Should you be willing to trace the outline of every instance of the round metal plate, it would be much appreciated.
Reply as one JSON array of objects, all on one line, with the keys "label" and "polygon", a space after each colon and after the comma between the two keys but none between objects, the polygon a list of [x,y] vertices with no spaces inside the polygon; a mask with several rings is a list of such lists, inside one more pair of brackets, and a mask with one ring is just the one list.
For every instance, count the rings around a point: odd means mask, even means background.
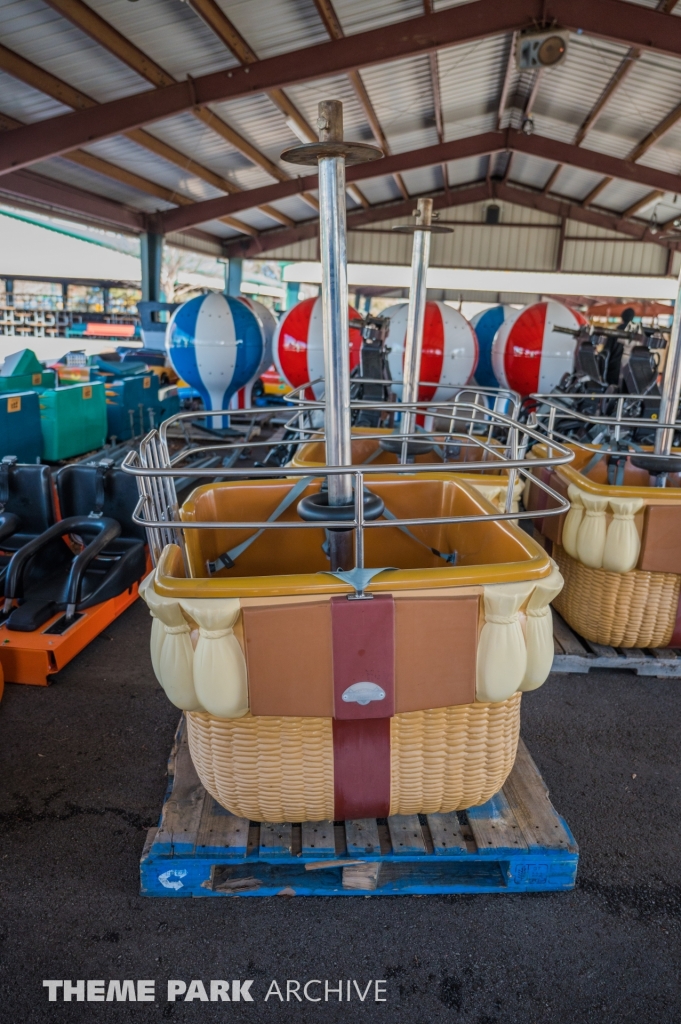
[{"label": "round metal plate", "polygon": [[315,166],[320,158],[328,157],[344,157],[347,166],[369,162],[383,158],[383,152],[376,147],[366,144],[351,142],[315,142],[288,149],[281,154],[281,159],[286,162],[300,165]]},{"label": "round metal plate", "polygon": [[412,234],[418,231],[427,231],[433,233],[438,233],[442,234],[449,233],[453,233],[453,229],[444,225],[433,224],[429,225],[408,224],[406,225],[399,225],[392,228],[393,231],[399,233]]}]

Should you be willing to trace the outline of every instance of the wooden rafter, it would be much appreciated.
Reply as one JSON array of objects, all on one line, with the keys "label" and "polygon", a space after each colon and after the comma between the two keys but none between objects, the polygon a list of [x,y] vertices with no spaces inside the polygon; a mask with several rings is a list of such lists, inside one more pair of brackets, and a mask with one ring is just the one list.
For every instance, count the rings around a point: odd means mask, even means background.
[{"label": "wooden rafter", "polygon": [[[82,150],[75,150],[63,155],[63,158],[109,178],[120,182],[152,196],[178,206],[192,205],[194,201],[189,198],[97,156]],[[260,232],[235,217],[225,216],[221,220],[242,233],[256,237]],[[10,130],[20,126],[22,122],[0,112],[0,131]],[[289,227],[295,222],[290,221]]]},{"label": "wooden rafter", "polygon": [[[94,99],[6,47],[0,44],[0,68],[19,80],[74,109],[85,109],[98,105]],[[138,145],[186,171],[197,176],[219,190],[231,195],[241,191],[236,185],[182,153],[143,129],[134,129],[126,133],[126,137]],[[163,198],[167,198],[163,193],[178,195],[141,177],[99,158],[91,157],[91,167],[96,159],[99,164],[99,172],[130,185],[133,178],[144,184],[134,185],[144,192]],[[260,208],[274,220],[289,226],[295,222],[273,207],[265,205]],[[257,234],[254,229],[235,218],[228,218],[224,222],[249,235]],[[82,155],[74,159],[72,150],[66,157],[87,166],[83,157],[91,155],[78,151]],[[180,201],[170,198],[171,203]]]},{"label": "wooden rafter", "polygon": [[[258,57],[236,27],[214,0],[187,0],[188,4],[243,66],[257,63]],[[310,141],[317,141],[317,136],[299,110],[282,89],[269,89],[266,94],[283,114],[294,122],[301,133]],[[308,193],[301,197],[315,209],[318,209],[318,203],[314,196]]]},{"label": "wooden rafter", "polygon": [[[173,85],[176,80],[98,14],[80,0],[45,0],[56,10],[138,74],[157,88]],[[191,111],[195,117],[212,130],[218,133],[235,148],[257,165],[261,167],[278,180],[288,180],[289,176],[214,113],[205,107],[197,106]],[[263,212],[281,223],[291,223],[291,219],[271,207]],[[180,166],[186,167],[186,156]],[[141,142],[139,134],[136,141]],[[194,162],[196,167],[201,166]]]},{"label": "wooden rafter", "polygon": [[632,217],[642,209],[664,196],[664,192],[659,190],[653,190],[632,204],[619,215],[627,220]]}]

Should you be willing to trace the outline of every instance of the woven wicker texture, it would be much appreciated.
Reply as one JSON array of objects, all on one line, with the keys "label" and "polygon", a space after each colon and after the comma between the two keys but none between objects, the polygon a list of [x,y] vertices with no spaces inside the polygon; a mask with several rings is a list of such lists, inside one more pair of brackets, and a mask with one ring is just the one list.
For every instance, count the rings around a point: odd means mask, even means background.
[{"label": "woven wicker texture", "polygon": [[444,813],[484,803],[502,787],[514,764],[519,736],[521,694],[517,692],[506,700],[498,703],[479,703],[401,714],[391,719],[391,814]]},{"label": "woven wicker texture", "polygon": [[[283,822],[334,819],[332,719],[328,718],[253,717],[225,720],[198,711],[187,713],[190,753],[202,784],[219,803],[234,814],[255,821]],[[502,787],[514,763],[519,733],[521,693],[516,693],[502,703],[478,703],[397,715],[391,719],[391,814],[447,812],[483,803]]]},{"label": "woven wicker texture", "polygon": [[553,555],[565,580],[564,588],[554,601],[554,606],[572,628],[588,640],[609,646],[631,648],[654,648],[667,646],[674,630],[681,583],[681,576],[669,573],[646,572],[634,570],[624,573],[613,572],[598,568],[590,568],[568,555],[562,547],[554,544]]}]

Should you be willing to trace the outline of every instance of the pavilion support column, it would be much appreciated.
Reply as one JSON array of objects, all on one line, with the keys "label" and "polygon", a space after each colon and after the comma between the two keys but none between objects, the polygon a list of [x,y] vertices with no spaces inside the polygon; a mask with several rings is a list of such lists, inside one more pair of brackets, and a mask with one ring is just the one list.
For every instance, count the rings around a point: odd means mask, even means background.
[{"label": "pavilion support column", "polygon": [[229,296],[238,298],[241,294],[241,287],[243,272],[243,259],[239,258],[230,258],[227,267],[225,293]]},{"label": "pavilion support column", "polygon": [[161,233],[148,231],[141,234],[141,248],[140,253],[142,277],[142,300],[156,302],[161,301],[161,273],[164,237]]}]

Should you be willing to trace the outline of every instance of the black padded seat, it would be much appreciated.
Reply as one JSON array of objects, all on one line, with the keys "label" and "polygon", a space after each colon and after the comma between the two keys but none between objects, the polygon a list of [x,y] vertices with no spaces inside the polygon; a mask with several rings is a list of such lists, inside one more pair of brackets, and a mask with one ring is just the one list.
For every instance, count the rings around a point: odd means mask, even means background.
[{"label": "black padded seat", "polygon": [[51,527],[56,520],[53,479],[49,467],[35,464],[20,464],[13,456],[7,456],[0,461],[0,591],[3,587],[6,570],[13,553]]},{"label": "black padded seat", "polygon": [[108,459],[95,466],[69,465],[60,470],[56,479],[60,510],[64,518],[14,554],[7,571],[5,590],[5,608],[8,613],[15,598],[19,605],[12,609],[6,623],[8,629],[24,632],[36,630],[59,611],[65,611],[65,629],[75,619],[78,613],[121,594],[142,577],[146,569],[145,530],[132,522],[132,514],[138,499],[135,478],[114,467]]}]

